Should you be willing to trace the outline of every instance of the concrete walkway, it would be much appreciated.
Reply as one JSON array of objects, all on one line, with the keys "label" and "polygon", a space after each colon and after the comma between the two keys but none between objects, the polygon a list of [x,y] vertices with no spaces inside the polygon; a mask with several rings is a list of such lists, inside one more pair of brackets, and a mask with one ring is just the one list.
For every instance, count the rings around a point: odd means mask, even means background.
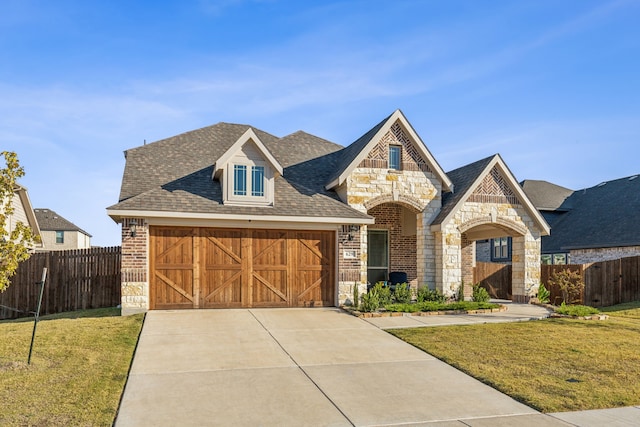
[{"label": "concrete walkway", "polygon": [[548,415],[541,414],[383,331],[376,326],[336,309],[240,309],[220,310],[151,311],[147,315],[116,422],[116,426],[202,426],[206,425],[263,426],[381,426],[404,425],[453,426],[565,426],[574,425]]}]

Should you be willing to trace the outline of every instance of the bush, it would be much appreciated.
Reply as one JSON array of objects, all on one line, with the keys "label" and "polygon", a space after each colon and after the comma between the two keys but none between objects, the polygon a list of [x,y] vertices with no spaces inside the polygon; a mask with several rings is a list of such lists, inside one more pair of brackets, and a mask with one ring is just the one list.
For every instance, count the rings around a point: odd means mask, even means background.
[{"label": "bush", "polygon": [[397,284],[393,295],[395,302],[401,304],[407,304],[411,302],[411,291],[410,287],[406,282],[401,284]]},{"label": "bush", "polygon": [[541,283],[539,287],[537,295],[539,302],[545,304],[549,303],[550,299],[550,292],[548,291],[543,283]]},{"label": "bush", "polygon": [[443,303],[446,301],[446,297],[436,290],[432,290],[427,287],[429,286],[423,286],[418,289],[417,294],[417,300],[419,303],[426,302],[434,302]]},{"label": "bush", "polygon": [[358,283],[356,282],[353,287],[353,304],[352,302],[353,307],[357,310],[359,306],[359,300],[360,302],[359,294]]},{"label": "bush", "polygon": [[392,296],[391,291],[389,287],[385,286],[384,282],[377,282],[371,290],[377,294],[378,299],[379,303],[379,307],[387,305],[392,303]]},{"label": "bush", "polygon": [[549,284],[556,286],[561,290],[564,304],[570,303],[580,302],[585,285],[579,272],[575,271],[570,271],[568,268],[552,274],[549,280]]},{"label": "bush", "polygon": [[485,288],[481,287],[479,283],[473,286],[472,297],[472,301],[477,302],[487,302],[490,300],[490,296],[488,292]]},{"label": "bush", "polygon": [[378,296],[376,292],[372,289],[367,293],[362,295],[361,308],[363,312],[371,312],[375,311],[379,308],[380,304]]},{"label": "bush", "polygon": [[559,308],[558,306],[555,310],[557,313],[565,315],[581,317],[585,316],[589,316],[600,313],[600,311],[593,307],[582,305],[567,305],[563,302]]},{"label": "bush", "polygon": [[464,297],[465,291],[465,284],[463,280],[458,290],[457,299],[457,301],[464,301],[465,299],[465,295]]}]

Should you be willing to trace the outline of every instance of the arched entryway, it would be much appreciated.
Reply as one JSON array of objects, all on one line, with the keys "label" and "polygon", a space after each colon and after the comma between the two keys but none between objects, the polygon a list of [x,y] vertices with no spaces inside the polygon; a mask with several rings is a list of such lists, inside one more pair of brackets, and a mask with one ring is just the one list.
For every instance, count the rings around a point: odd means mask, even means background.
[{"label": "arched entryway", "polygon": [[[528,299],[527,284],[527,278],[525,272],[525,255],[527,230],[525,226],[509,219],[492,217],[494,218],[481,218],[469,221],[459,227],[461,235],[461,274],[463,282],[467,284],[474,284],[474,268],[476,264],[476,242],[480,240],[495,239],[506,237],[511,237],[511,280],[512,284],[511,293],[513,301],[523,302]],[[465,290],[465,296],[469,298],[472,290],[471,286],[467,286]]]},{"label": "arched entryway", "polygon": [[390,272],[404,272],[407,276],[407,282],[413,287],[418,286],[418,241],[417,236],[421,235],[422,231],[420,211],[416,207],[409,204],[396,202],[383,202],[368,209],[367,213],[375,218],[375,224],[367,226],[367,281],[372,284],[378,281],[388,281]]}]

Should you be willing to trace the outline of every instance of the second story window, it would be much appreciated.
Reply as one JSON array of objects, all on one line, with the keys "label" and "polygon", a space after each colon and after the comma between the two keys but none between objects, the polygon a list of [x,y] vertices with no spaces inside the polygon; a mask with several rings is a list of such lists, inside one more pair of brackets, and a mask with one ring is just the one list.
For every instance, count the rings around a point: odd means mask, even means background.
[{"label": "second story window", "polygon": [[64,231],[56,231],[55,234],[55,240],[56,244],[63,244],[64,242]]},{"label": "second story window", "polygon": [[391,169],[400,170],[401,168],[401,161],[400,163],[401,155],[401,147],[397,145],[390,145],[389,148],[389,169]]},{"label": "second story window", "polygon": [[244,165],[234,165],[234,183],[233,190],[235,195],[243,196],[247,194],[247,176],[246,178],[247,167]]},{"label": "second story window", "polygon": [[264,166],[252,166],[252,178],[251,195],[258,197],[264,197]]}]

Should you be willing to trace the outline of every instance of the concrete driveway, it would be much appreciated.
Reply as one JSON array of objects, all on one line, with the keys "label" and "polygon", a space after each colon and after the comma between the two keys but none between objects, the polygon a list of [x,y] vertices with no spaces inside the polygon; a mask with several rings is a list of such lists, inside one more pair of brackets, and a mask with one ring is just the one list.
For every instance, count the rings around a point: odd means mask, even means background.
[{"label": "concrete driveway", "polygon": [[395,425],[465,426],[544,426],[569,425],[555,418],[541,414],[381,330],[373,325],[334,308],[317,309],[260,309],[151,311],[147,315],[116,422],[116,426],[202,426],[206,425],[241,426],[372,426]]}]

